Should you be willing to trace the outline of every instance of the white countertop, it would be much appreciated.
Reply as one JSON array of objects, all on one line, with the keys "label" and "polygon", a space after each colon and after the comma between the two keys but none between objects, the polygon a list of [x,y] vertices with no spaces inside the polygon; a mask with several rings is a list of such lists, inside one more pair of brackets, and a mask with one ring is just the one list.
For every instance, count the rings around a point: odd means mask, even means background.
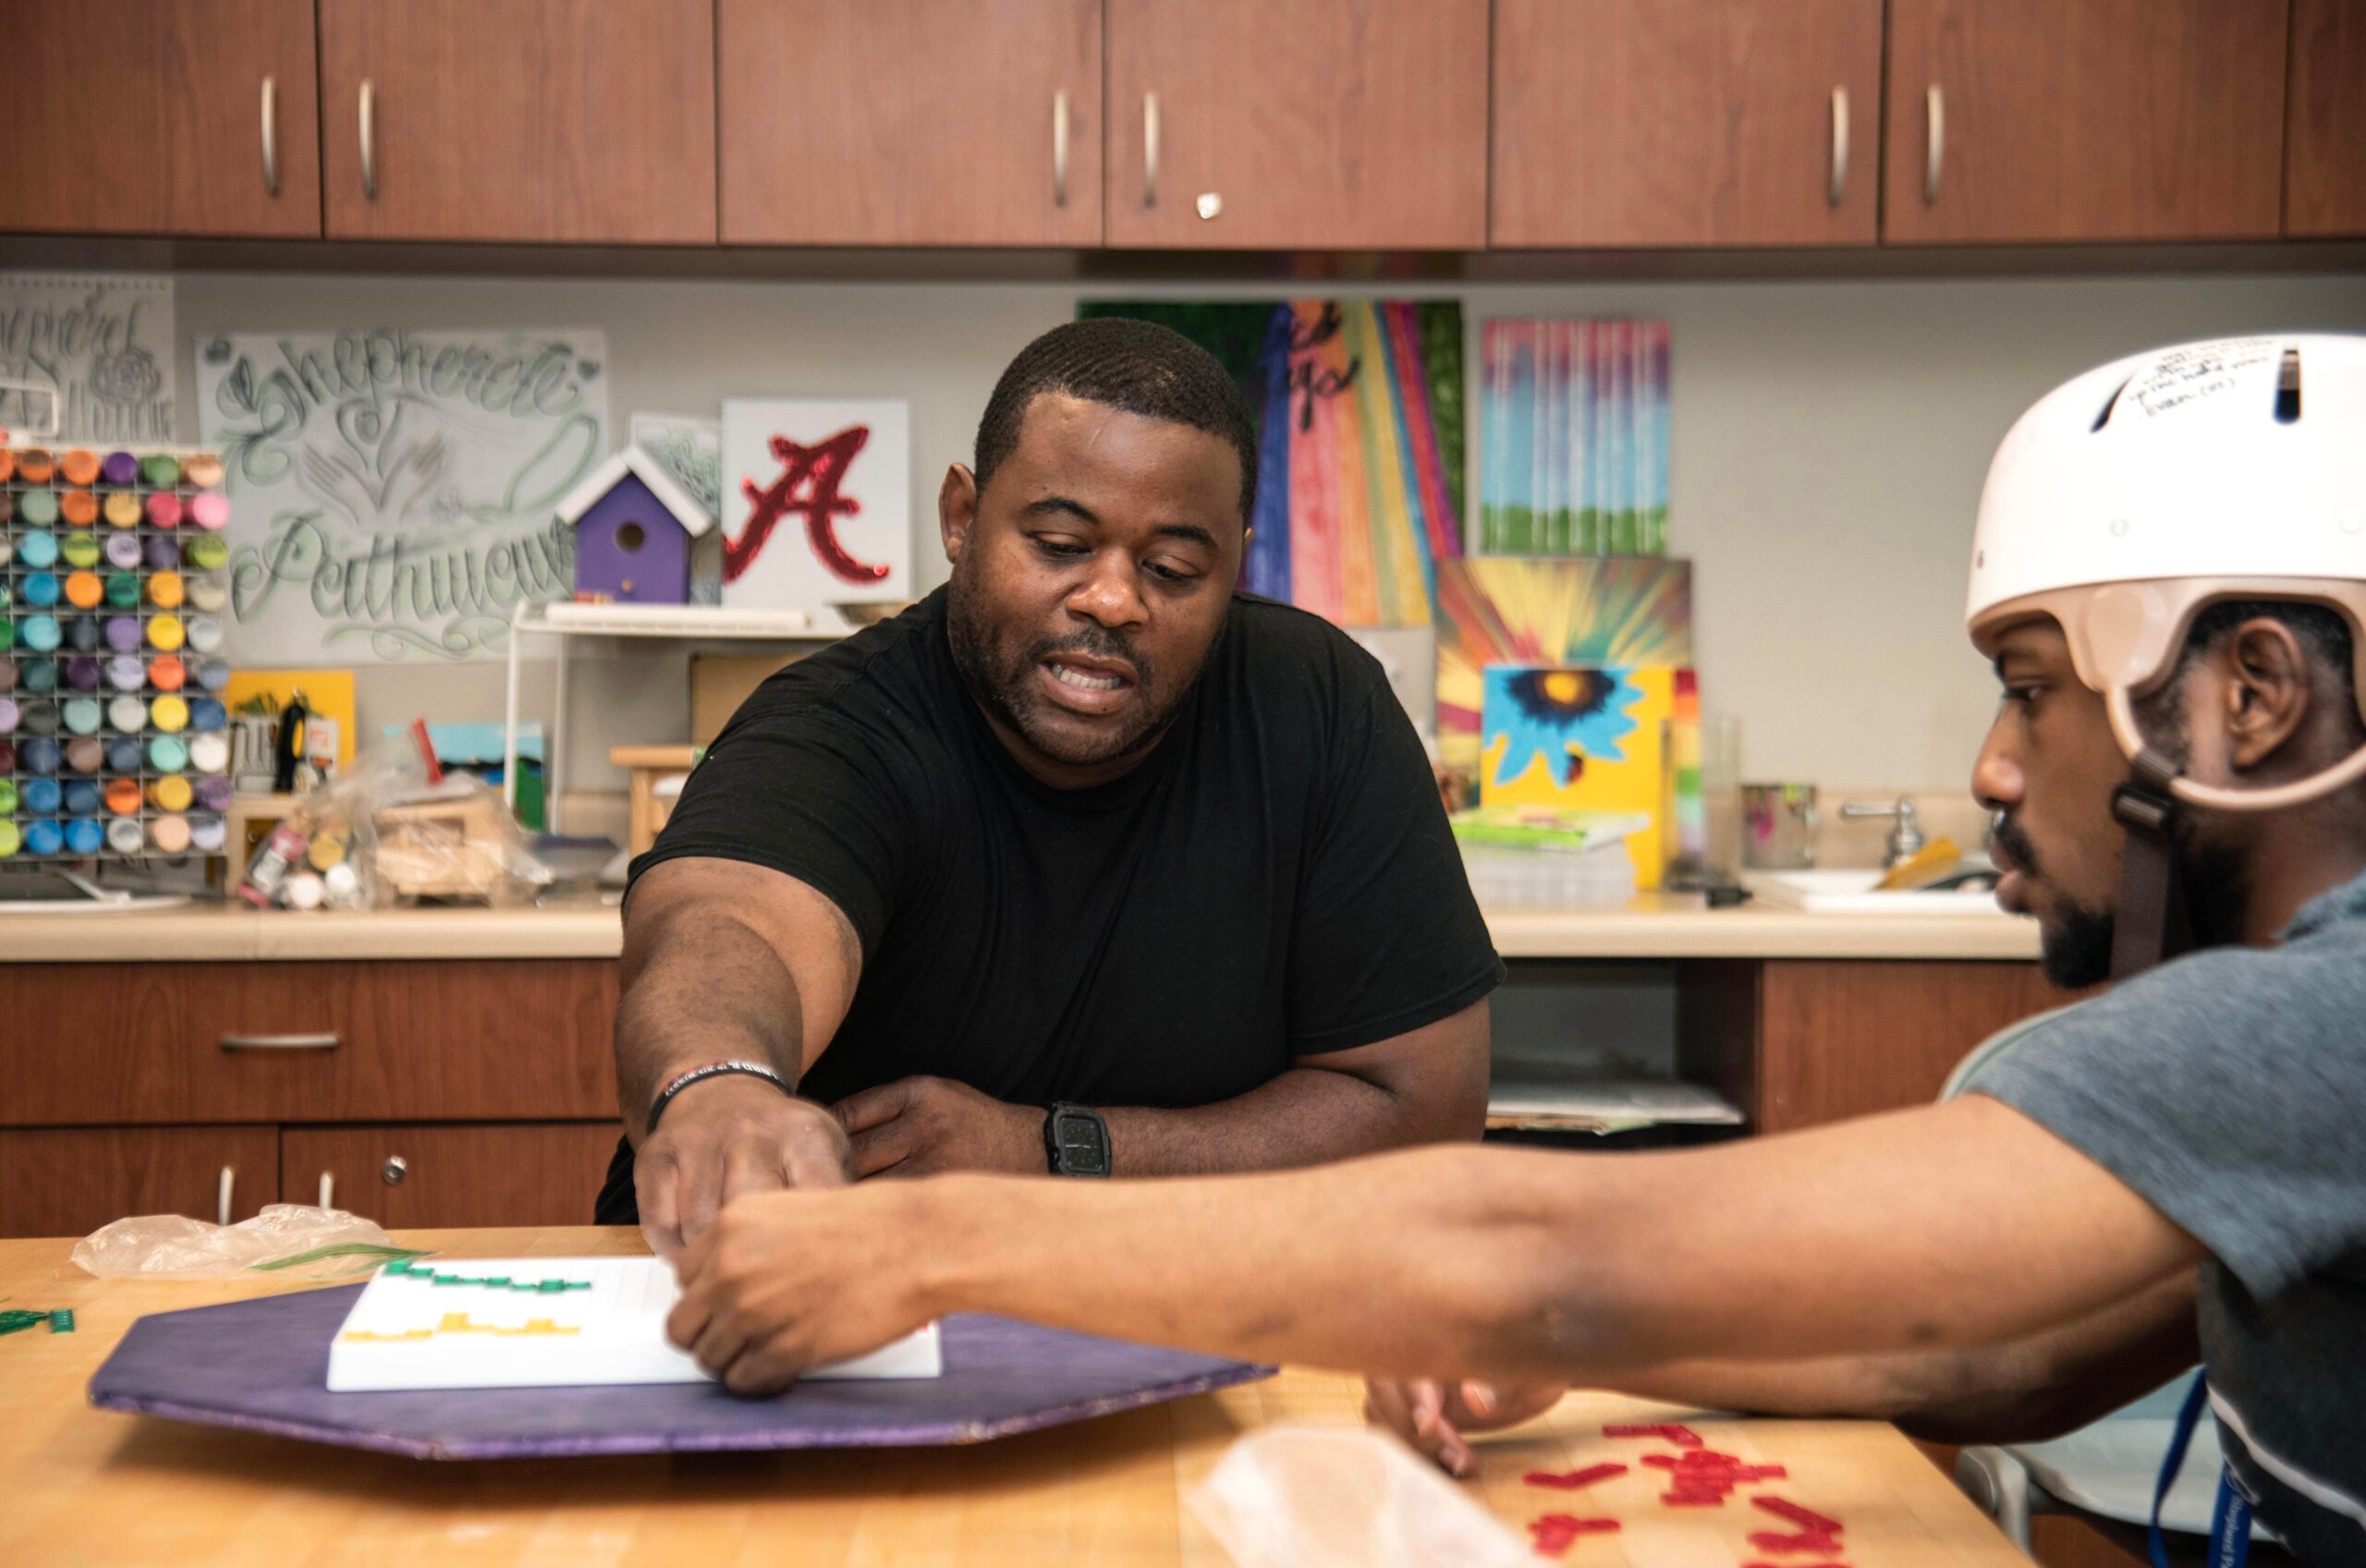
[{"label": "white countertop", "polygon": [[[401,909],[349,913],[262,913],[226,906],[65,915],[0,915],[0,962],[91,962],[499,958],[614,958],[622,947],[618,912],[612,906],[592,905],[524,909]],[[1708,910],[1696,896],[1644,894],[1620,909],[1487,911],[1493,940],[1506,958],[1770,958],[2034,960],[2039,952],[2035,922],[1998,912],[1971,915],[1811,915],[1755,902],[1731,910]]]}]

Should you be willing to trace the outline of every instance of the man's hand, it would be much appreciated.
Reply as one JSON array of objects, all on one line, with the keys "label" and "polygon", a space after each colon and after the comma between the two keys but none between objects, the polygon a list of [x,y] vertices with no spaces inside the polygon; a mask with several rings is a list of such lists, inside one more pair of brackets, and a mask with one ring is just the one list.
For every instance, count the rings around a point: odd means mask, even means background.
[{"label": "man's hand", "polygon": [[722,1207],[738,1197],[780,1189],[843,1186],[850,1178],[847,1138],[828,1111],[811,1101],[787,1097],[769,1083],[744,1076],[723,1076],[690,1085],[671,1100],[657,1128],[636,1150],[635,1182],[643,1234],[657,1256],[670,1258],[710,1229]]},{"label": "man's hand", "polygon": [[1374,1380],[1367,1384],[1366,1420],[1390,1430],[1454,1476],[1466,1477],[1475,1466],[1475,1456],[1463,1434],[1513,1426],[1551,1410],[1567,1391],[1563,1384],[1550,1383],[1504,1390],[1474,1380],[1445,1384],[1426,1380],[1404,1382]]},{"label": "man's hand", "polygon": [[809,1367],[872,1351],[919,1328],[928,1320],[916,1276],[912,1188],[896,1185],[832,1192],[771,1192],[736,1201],[682,1253],[677,1264],[684,1293],[667,1321],[667,1335],[737,1394],[758,1396],[778,1392]]},{"label": "man's hand", "polygon": [[881,1173],[911,1176],[959,1170],[1043,1175],[1049,1170],[1043,1136],[1044,1111],[1000,1102],[966,1085],[939,1077],[911,1076],[858,1093],[837,1103],[832,1112],[852,1142],[851,1175],[859,1181]]}]

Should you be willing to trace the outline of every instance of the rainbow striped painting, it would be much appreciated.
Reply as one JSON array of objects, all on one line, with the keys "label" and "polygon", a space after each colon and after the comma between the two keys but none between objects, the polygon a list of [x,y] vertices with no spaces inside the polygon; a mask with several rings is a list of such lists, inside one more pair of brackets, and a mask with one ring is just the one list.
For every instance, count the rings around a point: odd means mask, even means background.
[{"label": "rainbow striped painting", "polygon": [[1461,308],[1456,301],[1317,299],[1274,301],[1084,301],[1079,317],[1128,316],[1169,326],[1206,346],[1238,379],[1259,423],[1259,494],[1242,588],[1302,606],[1347,627],[1429,625],[1439,563],[1461,557],[1465,414]]},{"label": "rainbow striped painting", "polygon": [[1670,336],[1666,321],[1504,319],[1486,320],[1482,328],[1480,549],[1488,553],[1655,555],[1665,553],[1669,479]]},{"label": "rainbow striped painting", "polygon": [[1441,762],[1474,775],[1480,765],[1486,673],[1490,666],[1556,667],[1660,665],[1689,669],[1693,663],[1690,563],[1665,557],[1476,557],[1439,562],[1436,579],[1438,689],[1436,721]]}]

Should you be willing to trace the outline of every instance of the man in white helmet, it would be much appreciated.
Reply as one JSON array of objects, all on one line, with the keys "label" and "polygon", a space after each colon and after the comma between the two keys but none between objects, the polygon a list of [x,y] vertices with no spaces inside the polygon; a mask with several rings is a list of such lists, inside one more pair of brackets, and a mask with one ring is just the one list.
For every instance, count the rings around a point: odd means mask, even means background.
[{"label": "man in white helmet", "polygon": [[[1460,1472],[1470,1464],[1465,1431],[1534,1414],[1571,1382],[1764,1412],[1880,1414],[1944,1439],[2035,1437],[2073,1428],[2203,1362],[2235,1487],[2306,1563],[2366,1562],[2366,723],[2359,706],[2366,607],[2366,339],[2290,338],[2199,345],[2113,364],[2050,394],[2013,429],[1991,470],[1975,542],[1970,628],[2006,688],[1974,779],[2001,821],[2002,901],[2040,919],[2048,970],[2067,985],[2102,981],[2116,947],[2122,981],[2104,996],[2018,1027],[1979,1064],[1965,1093],[1933,1106],[1703,1150],[1607,1156],[1449,1147],[1274,1175],[1085,1186],[970,1175],[740,1200],[686,1257],[674,1334],[737,1390],[774,1389],[807,1365],[871,1349],[942,1312],[972,1309],[1240,1356],[1373,1373],[1372,1409]],[[2137,973],[2189,942],[2205,949]]]}]

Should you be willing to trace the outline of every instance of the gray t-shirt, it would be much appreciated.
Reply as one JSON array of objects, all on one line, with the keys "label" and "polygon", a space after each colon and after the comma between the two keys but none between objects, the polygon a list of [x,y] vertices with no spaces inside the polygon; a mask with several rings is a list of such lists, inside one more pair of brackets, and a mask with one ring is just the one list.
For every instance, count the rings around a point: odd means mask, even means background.
[{"label": "gray t-shirt", "polygon": [[1971,1069],[1965,1088],[2014,1106],[2105,1167],[2210,1250],[2200,1279],[2199,1330],[2214,1408],[2230,1463],[2262,1518],[2307,1564],[2366,1563],[2366,874],[2306,906],[2274,949],[2221,948],[2183,957],[2092,1000],[2036,1020]]}]

